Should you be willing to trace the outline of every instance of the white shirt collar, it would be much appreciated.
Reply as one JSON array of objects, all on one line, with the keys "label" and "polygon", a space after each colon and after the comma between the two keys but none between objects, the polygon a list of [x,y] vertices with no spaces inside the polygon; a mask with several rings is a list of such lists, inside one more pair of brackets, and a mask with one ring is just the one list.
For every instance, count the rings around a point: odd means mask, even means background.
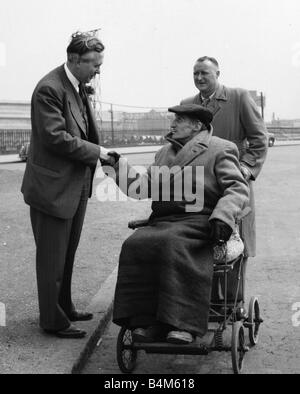
[{"label": "white shirt collar", "polygon": [[77,92],[79,93],[79,86],[80,82],[77,79],[71,72],[68,67],[66,63],[65,62],[64,67],[65,71],[68,78],[74,87]]}]

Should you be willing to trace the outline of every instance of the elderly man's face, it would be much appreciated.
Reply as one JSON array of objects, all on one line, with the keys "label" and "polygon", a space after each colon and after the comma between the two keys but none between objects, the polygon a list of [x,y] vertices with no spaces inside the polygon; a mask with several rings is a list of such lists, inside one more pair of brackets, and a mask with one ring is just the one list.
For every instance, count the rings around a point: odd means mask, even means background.
[{"label": "elderly man's face", "polygon": [[192,136],[199,132],[201,128],[201,122],[196,121],[189,118],[185,116],[178,115],[176,114],[171,126],[172,139],[184,139]]},{"label": "elderly man's face", "polygon": [[217,66],[209,60],[206,60],[202,62],[197,62],[194,67],[194,81],[195,85],[204,97],[208,97],[213,94],[216,89],[218,85],[218,80],[220,73]]},{"label": "elderly man's face", "polygon": [[100,73],[100,66],[102,65],[103,61],[103,53],[94,52],[90,52],[86,54],[79,57],[78,56],[78,61],[76,63],[76,76],[79,81],[85,83],[89,83],[96,75]]}]

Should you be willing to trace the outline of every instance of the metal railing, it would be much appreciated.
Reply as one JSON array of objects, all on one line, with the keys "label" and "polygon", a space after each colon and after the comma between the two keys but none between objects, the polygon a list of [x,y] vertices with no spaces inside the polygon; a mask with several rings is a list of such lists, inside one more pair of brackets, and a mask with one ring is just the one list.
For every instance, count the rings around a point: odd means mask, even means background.
[{"label": "metal railing", "polygon": [[[150,128],[137,130],[136,128],[132,129],[124,129],[114,130],[113,139],[111,130],[104,130],[100,133],[101,143],[105,146],[123,146],[146,145],[162,144],[165,142],[163,137],[168,131],[167,127],[161,128]],[[17,129],[13,130],[0,129],[0,154],[11,153],[18,152],[23,144],[30,141],[31,134],[31,130],[26,129],[26,130]],[[295,140],[300,140],[300,128],[276,127],[268,127],[268,132],[275,134],[275,139],[280,141]]]},{"label": "metal railing", "polygon": [[0,153],[11,153],[19,151],[19,150],[23,144],[30,141],[31,134],[31,130],[26,129],[28,130],[0,130]]}]

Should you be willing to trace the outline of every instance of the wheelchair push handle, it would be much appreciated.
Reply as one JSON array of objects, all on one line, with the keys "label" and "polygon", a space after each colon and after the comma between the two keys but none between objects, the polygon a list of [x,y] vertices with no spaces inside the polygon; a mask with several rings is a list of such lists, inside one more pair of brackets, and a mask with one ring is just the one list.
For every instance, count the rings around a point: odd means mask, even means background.
[{"label": "wheelchair push handle", "polygon": [[247,207],[243,209],[239,215],[238,215],[236,219],[236,223],[239,224],[244,218],[250,214],[252,210],[251,210],[250,206],[247,206]]}]

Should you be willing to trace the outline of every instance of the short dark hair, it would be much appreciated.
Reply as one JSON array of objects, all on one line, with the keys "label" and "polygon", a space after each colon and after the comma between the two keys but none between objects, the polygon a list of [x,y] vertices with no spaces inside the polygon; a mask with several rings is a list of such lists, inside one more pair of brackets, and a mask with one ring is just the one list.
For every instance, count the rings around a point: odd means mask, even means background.
[{"label": "short dark hair", "polygon": [[204,57],[199,57],[201,58],[197,59],[196,63],[201,63],[205,61],[209,61],[211,62],[219,68],[219,64],[217,60],[215,58],[207,56],[202,56]]},{"label": "short dark hair", "polygon": [[73,54],[77,54],[81,56],[89,52],[90,52],[94,51],[99,53],[103,52],[105,48],[102,42],[94,35],[90,33],[89,33],[75,32],[77,33],[72,34],[70,43],[68,47],[67,48],[67,53],[68,55]]}]

